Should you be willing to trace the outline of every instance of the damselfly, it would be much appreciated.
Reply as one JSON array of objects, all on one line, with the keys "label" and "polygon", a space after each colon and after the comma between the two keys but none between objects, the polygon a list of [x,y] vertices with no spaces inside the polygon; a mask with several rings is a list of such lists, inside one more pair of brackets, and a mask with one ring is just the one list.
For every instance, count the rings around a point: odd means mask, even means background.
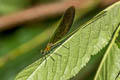
[{"label": "damselfly", "polygon": [[44,50],[45,51],[41,51],[42,54],[44,55],[51,51],[52,49],[56,47],[56,44],[55,43],[64,37],[69,31],[72,25],[74,19],[75,13],[75,9],[72,5],[72,7],[68,8],[64,14],[63,18],[60,24],[56,30],[53,36],[52,37]]}]

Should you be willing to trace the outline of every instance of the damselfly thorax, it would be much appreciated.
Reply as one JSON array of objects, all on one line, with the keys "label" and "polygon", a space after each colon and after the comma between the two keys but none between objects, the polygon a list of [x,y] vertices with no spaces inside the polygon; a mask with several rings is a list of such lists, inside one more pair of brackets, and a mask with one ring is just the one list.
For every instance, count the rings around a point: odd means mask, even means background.
[{"label": "damselfly thorax", "polygon": [[48,43],[45,49],[44,50],[43,52],[41,49],[41,52],[44,56],[46,54],[52,49],[53,45],[52,43]]}]

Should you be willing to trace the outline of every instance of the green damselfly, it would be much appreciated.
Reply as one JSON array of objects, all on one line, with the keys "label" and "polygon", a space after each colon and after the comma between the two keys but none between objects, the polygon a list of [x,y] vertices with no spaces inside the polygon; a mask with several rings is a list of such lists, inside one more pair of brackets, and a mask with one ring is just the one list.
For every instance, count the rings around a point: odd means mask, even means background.
[{"label": "green damselfly", "polygon": [[44,56],[46,54],[54,48],[56,47],[56,44],[55,43],[64,37],[69,31],[72,25],[74,19],[75,13],[75,8],[72,6],[66,10],[64,14],[63,18],[60,24],[54,33],[54,35],[52,37],[44,50],[45,51],[41,51],[41,52]]}]

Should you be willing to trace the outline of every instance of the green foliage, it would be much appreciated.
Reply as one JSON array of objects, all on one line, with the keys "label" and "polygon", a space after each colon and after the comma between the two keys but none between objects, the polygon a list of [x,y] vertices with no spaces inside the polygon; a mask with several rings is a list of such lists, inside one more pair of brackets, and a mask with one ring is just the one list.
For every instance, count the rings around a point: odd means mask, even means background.
[{"label": "green foliage", "polygon": [[[1,32],[0,33],[0,80],[13,80],[18,73],[19,72],[24,68],[27,66],[40,58],[41,58],[40,50],[44,48],[46,44],[46,43],[50,38],[54,32],[55,28],[59,25],[55,25],[58,23],[58,18],[57,14],[55,18],[51,18],[47,19],[44,21],[37,21],[30,23],[25,23],[16,27],[12,29]],[[0,9],[0,15],[5,15],[11,13],[15,13],[13,12],[18,11],[22,9],[28,8],[31,1],[31,0],[29,0],[28,5],[26,2],[28,1],[23,1],[19,2],[19,0],[15,1],[5,0],[1,0],[3,1],[0,1],[0,8],[2,8],[1,6],[6,9]],[[83,14],[80,14],[78,15],[79,19],[77,23],[74,25],[81,24],[78,22],[81,22],[81,16],[83,16]],[[82,11],[84,14],[88,12]],[[42,0],[43,3],[46,0]],[[47,0],[46,1],[52,2],[52,0],[51,1]],[[90,11],[88,8],[86,11]],[[38,5],[37,0],[36,1],[36,2]],[[40,2],[41,4],[41,0],[39,0]],[[85,18],[85,19],[89,17],[89,16]],[[75,28],[77,26],[74,26],[74,27]],[[30,5],[30,6],[34,6],[32,5]],[[86,21],[87,20],[83,21],[86,22]],[[93,13],[92,15],[94,15]],[[82,20],[84,20],[83,18]],[[34,1],[36,0],[33,0]],[[78,11],[79,13],[79,10]]]},{"label": "green foliage", "polygon": [[[115,41],[118,36],[118,31],[119,33],[120,28],[118,24],[120,23],[120,2],[117,2],[117,3],[102,11],[102,12],[87,23],[84,25],[77,31],[57,48],[48,55],[46,59],[43,59],[41,58],[32,64],[27,67],[21,72],[20,72],[16,78],[16,80],[67,80],[75,76],[81,70],[86,66],[89,61],[90,61],[91,57],[95,55],[105,47],[108,45],[108,46],[104,54],[104,56],[98,68],[97,73],[94,77],[95,80],[100,80],[98,79],[105,80],[115,80],[115,79],[118,74],[120,70],[119,65],[120,67],[120,60],[119,62],[120,54],[120,50],[116,44]],[[99,16],[102,15],[104,16]]]},{"label": "green foliage", "polygon": [[120,66],[119,68],[120,64],[119,66],[120,62],[120,59],[119,61],[120,56],[119,52],[120,54],[120,49],[118,47],[115,43],[115,41],[119,34],[120,29],[119,25],[120,26],[119,24],[118,27],[111,42],[110,43],[109,47],[108,47],[102,60],[97,72],[95,78],[95,80],[102,80],[100,79],[105,80],[115,80],[120,70]]},{"label": "green foliage", "polygon": [[4,15],[10,13],[12,13],[19,10],[24,9],[24,8],[29,6],[31,2],[28,0],[10,0],[12,1],[4,0],[0,0],[0,15]]},{"label": "green foliage", "polygon": [[119,59],[120,57],[120,53],[119,55],[120,51],[120,48],[119,50],[118,46],[115,45],[117,44],[113,44],[111,48],[108,48],[102,61],[98,69],[98,71],[95,77],[95,80],[102,80],[100,79],[105,80],[115,80],[120,70],[120,66],[119,68],[120,65],[120,61]]},{"label": "green foliage", "polygon": [[[45,43],[50,37],[55,28],[54,23],[47,23],[46,21],[46,24],[39,23],[38,25],[37,23],[33,24],[25,25],[25,27],[18,28],[17,30],[12,30],[11,32],[7,32],[9,34],[4,34],[5,32],[1,32],[0,37],[1,37],[0,40],[0,72],[1,80],[8,80],[9,77],[9,80],[13,80],[13,76],[14,78],[15,76],[18,72],[20,70],[29,64],[37,59],[39,59],[41,57],[40,53],[40,49],[43,48],[39,45],[44,45]],[[50,36],[45,36],[47,35],[45,34],[49,35]],[[9,56],[8,58],[7,60],[7,56]],[[49,27],[46,27],[47,26]]]}]

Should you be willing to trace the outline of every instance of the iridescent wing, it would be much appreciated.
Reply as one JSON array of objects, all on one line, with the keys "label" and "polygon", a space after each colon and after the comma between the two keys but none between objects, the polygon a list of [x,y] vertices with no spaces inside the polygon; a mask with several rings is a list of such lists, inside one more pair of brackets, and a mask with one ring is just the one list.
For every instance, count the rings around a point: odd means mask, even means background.
[{"label": "iridescent wing", "polygon": [[54,34],[49,42],[49,43],[53,43],[53,44],[59,40],[66,35],[69,31],[72,25],[74,19],[75,13],[75,9],[72,5],[72,7],[68,8],[64,14],[63,18],[60,24],[56,30]]}]

